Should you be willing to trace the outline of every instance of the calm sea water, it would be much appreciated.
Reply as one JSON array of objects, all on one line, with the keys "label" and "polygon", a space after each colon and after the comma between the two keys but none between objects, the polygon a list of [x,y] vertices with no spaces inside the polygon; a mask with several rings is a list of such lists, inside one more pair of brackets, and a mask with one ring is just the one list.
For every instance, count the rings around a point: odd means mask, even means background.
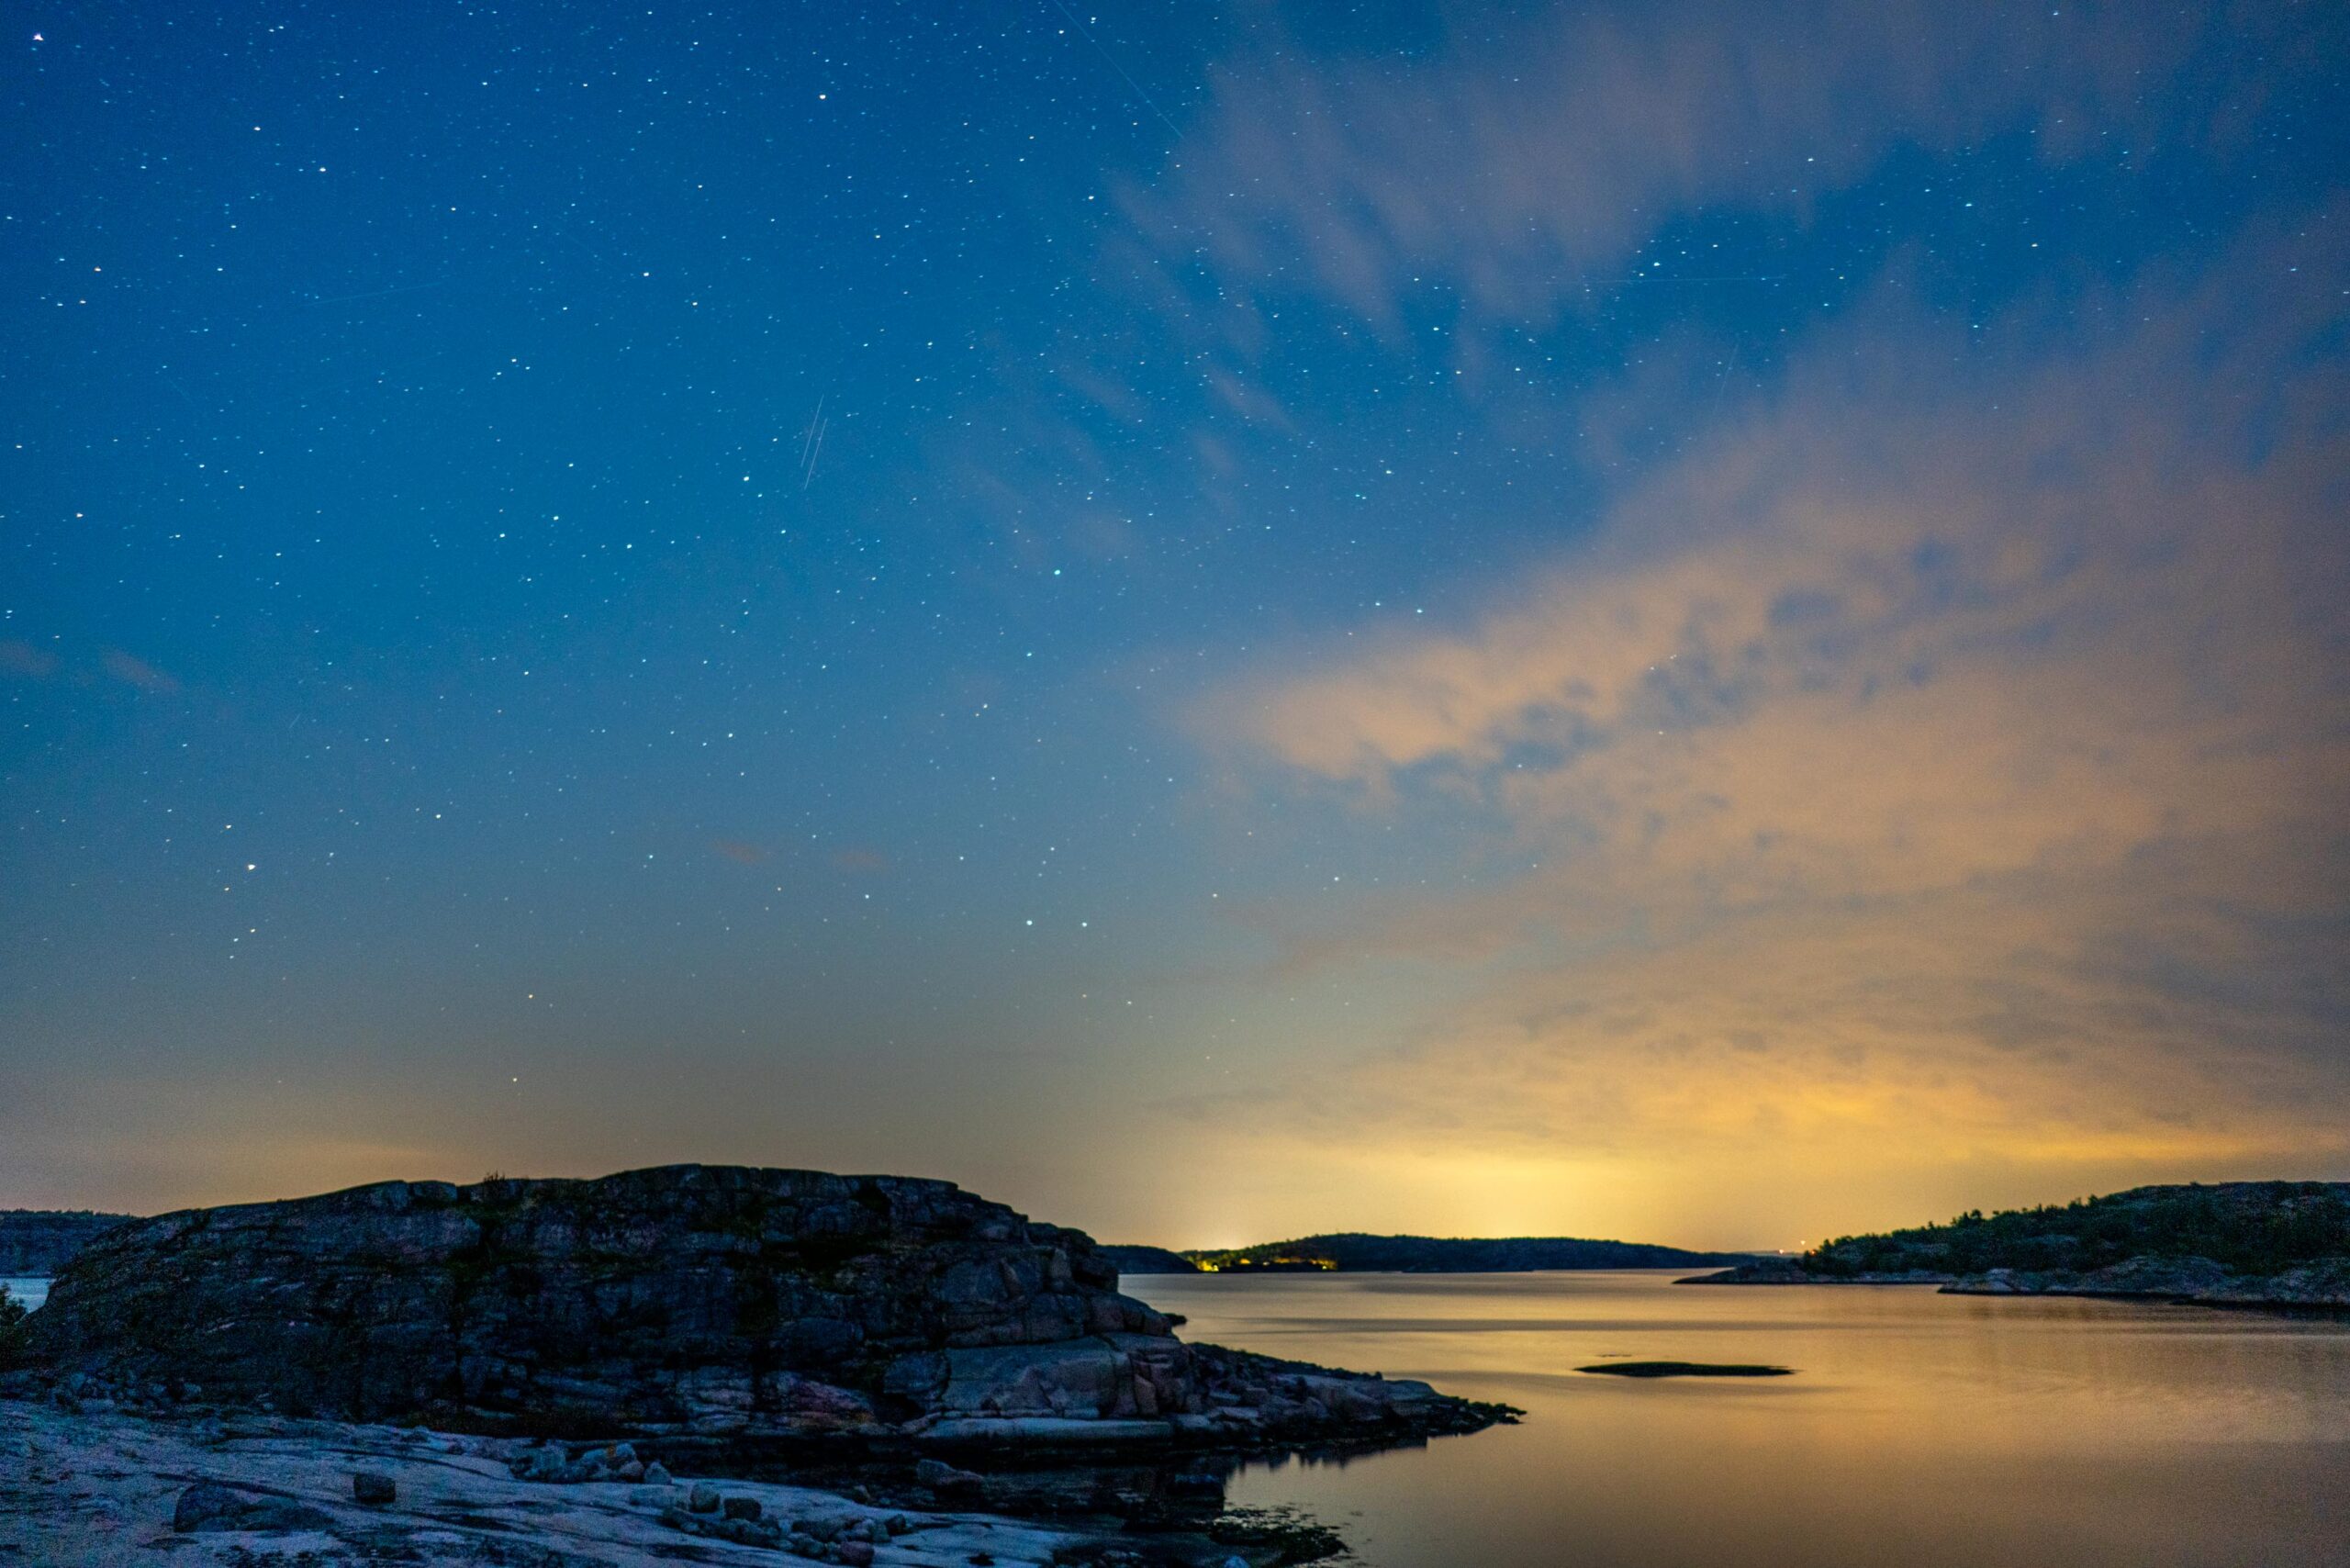
[{"label": "calm sea water", "polygon": [[[1135,1276],[1123,1288],[1190,1321],[1186,1337],[1297,1359],[1427,1380],[1445,1391],[1521,1406],[1524,1424],[1341,1463],[1252,1467],[1231,1485],[1233,1504],[1292,1506],[1339,1529],[1371,1568],[2152,1568],[2350,1566],[2350,1323],[2121,1303],[1945,1296],[1917,1287],[1682,1287],[1669,1272],[1513,1275]],[[1578,1374],[1576,1366],[1617,1358],[1786,1364],[1796,1375],[1777,1379],[1638,1381]]]},{"label": "calm sea water", "polygon": [[26,1277],[0,1276],[0,1286],[7,1289],[12,1297],[30,1308],[37,1308],[46,1301],[50,1282],[47,1277]]}]

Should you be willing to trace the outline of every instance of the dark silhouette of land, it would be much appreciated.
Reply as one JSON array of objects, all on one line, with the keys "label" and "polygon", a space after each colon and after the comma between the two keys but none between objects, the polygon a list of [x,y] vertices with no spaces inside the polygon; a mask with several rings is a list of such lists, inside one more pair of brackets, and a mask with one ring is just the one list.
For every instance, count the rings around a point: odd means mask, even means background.
[{"label": "dark silhouette of land", "polygon": [[1945,1224],[1841,1238],[1796,1258],[1752,1261],[1689,1284],[1934,1283],[1953,1294],[2038,1294],[2148,1297],[2227,1305],[2350,1307],[2350,1182],[2277,1182],[2143,1187],[2068,1204],[1986,1215],[1975,1210]]},{"label": "dark silhouette of land", "polygon": [[1641,1243],[1566,1238],[1457,1238],[1340,1233],[1308,1237],[1236,1249],[1174,1250],[1147,1246],[1109,1246],[1102,1249],[1123,1273],[1291,1271],[1294,1272],[1487,1272],[1695,1267],[1748,1262],[1751,1254],[1704,1252]]}]

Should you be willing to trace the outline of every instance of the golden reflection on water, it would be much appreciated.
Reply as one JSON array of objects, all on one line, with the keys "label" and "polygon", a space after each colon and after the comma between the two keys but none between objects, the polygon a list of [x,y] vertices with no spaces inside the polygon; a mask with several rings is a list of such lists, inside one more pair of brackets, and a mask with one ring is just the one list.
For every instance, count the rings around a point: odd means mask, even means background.
[{"label": "golden reflection on water", "polygon": [[[1919,1287],[1683,1287],[1671,1271],[1483,1276],[1134,1276],[1123,1288],[1191,1321],[1186,1337],[1291,1358],[1426,1379],[1449,1393],[1508,1401],[1528,1410],[1524,1425],[1349,1462],[1251,1468],[1230,1490],[1234,1503],[1294,1505],[1339,1528],[1371,1568],[2149,1568],[2210,1564],[2344,1568],[2350,1544],[2350,1322],[2113,1302],[1947,1296]],[[1770,1380],[1630,1380],[1578,1374],[1574,1367],[1613,1358],[1785,1364],[1797,1375]]]}]

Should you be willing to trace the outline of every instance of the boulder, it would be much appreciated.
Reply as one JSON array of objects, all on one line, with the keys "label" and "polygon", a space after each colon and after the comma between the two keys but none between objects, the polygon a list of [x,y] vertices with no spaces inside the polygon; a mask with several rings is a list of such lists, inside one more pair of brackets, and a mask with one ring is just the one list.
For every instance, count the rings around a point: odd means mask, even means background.
[{"label": "boulder", "polygon": [[356,1502],[373,1506],[388,1505],[396,1500],[397,1494],[397,1485],[393,1478],[381,1473],[362,1471],[352,1475],[352,1494]]},{"label": "boulder", "polygon": [[943,1495],[976,1494],[984,1486],[984,1478],[979,1474],[961,1469],[936,1459],[927,1458],[916,1462],[915,1477],[917,1483]]}]

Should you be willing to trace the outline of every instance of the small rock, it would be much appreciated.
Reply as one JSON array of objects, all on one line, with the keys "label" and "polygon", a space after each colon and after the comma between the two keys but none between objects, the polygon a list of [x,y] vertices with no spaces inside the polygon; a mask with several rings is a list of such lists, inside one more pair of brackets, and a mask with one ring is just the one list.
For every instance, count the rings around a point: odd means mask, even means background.
[{"label": "small rock", "polygon": [[739,1517],[729,1517],[717,1526],[714,1532],[722,1538],[740,1544],[772,1548],[781,1544],[785,1533],[776,1522]]},{"label": "small rock", "polygon": [[835,1561],[851,1568],[869,1568],[875,1559],[874,1548],[868,1541],[843,1540],[834,1547]]},{"label": "small rock", "polygon": [[387,1505],[395,1501],[397,1494],[396,1483],[390,1476],[379,1473],[363,1471],[352,1474],[352,1494],[357,1502],[373,1506]]},{"label": "small rock", "polygon": [[673,1484],[671,1473],[657,1461],[645,1467],[642,1479],[646,1485],[667,1486]]},{"label": "small rock", "polygon": [[214,1520],[241,1513],[246,1504],[246,1498],[226,1487],[213,1483],[198,1483],[186,1488],[176,1502],[172,1527],[178,1532],[188,1533],[203,1529]]},{"label": "small rock", "polygon": [[643,1480],[647,1469],[638,1461],[631,1459],[617,1469],[613,1473],[619,1481],[628,1484],[634,1484]]},{"label": "small rock", "polygon": [[918,1462],[915,1467],[915,1477],[918,1483],[943,1494],[978,1491],[985,1484],[979,1474],[959,1469],[938,1460],[926,1458]]},{"label": "small rock", "polygon": [[686,1506],[692,1512],[698,1514],[718,1513],[722,1506],[722,1497],[716,1487],[707,1483],[697,1483],[691,1487]]},{"label": "small rock", "polygon": [[745,1496],[732,1496],[724,1499],[722,1508],[723,1516],[730,1520],[758,1521],[761,1518],[764,1509],[758,1499]]}]

